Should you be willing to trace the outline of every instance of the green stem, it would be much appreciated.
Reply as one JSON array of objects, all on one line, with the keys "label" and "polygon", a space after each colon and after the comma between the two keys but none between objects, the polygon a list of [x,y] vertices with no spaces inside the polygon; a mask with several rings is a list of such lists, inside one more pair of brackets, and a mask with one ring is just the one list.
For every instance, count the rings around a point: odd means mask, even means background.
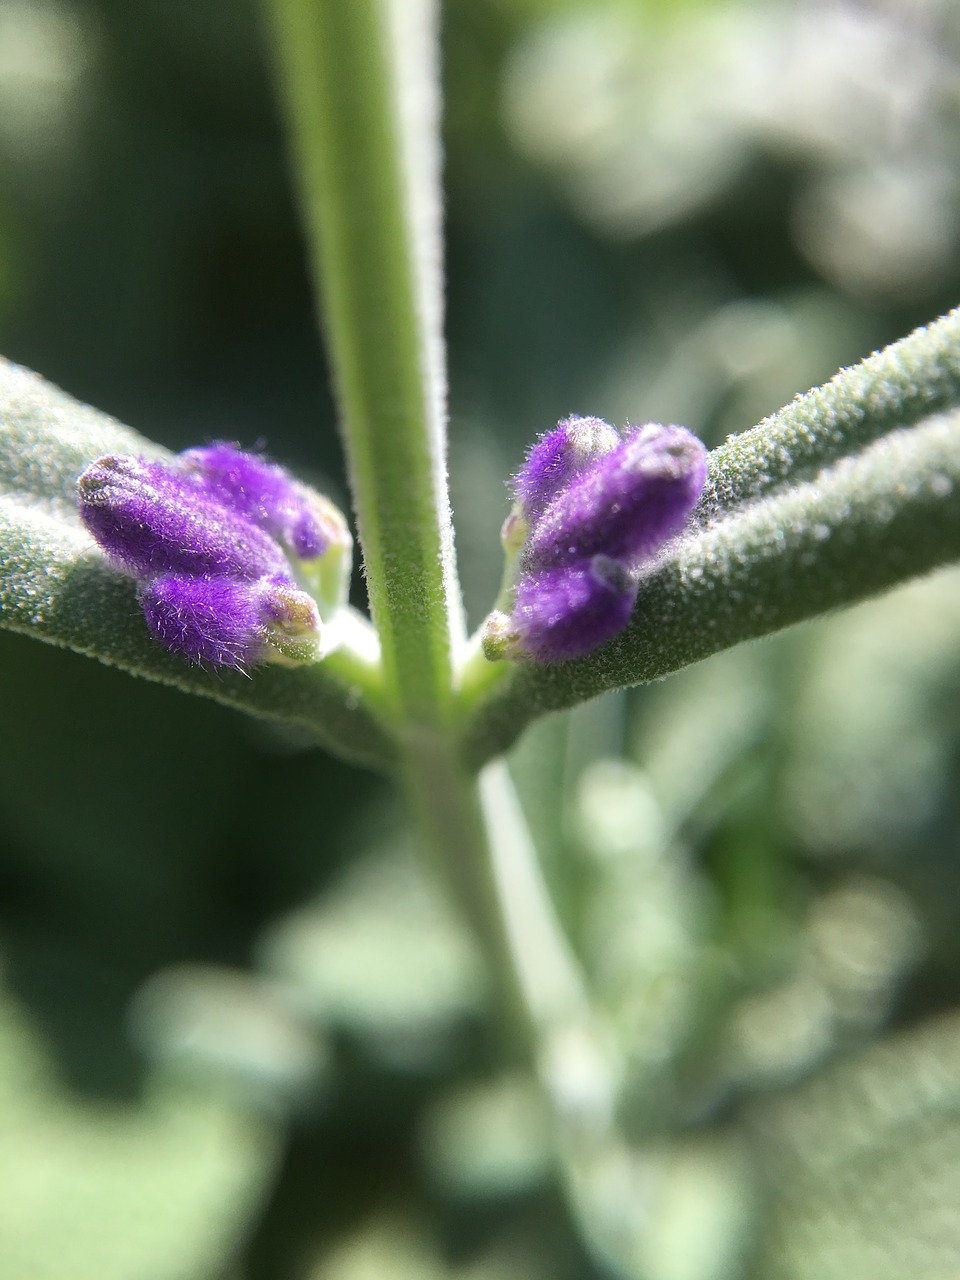
[{"label": "green stem", "polygon": [[[336,380],[373,618],[379,632],[386,694],[392,694],[398,771],[433,865],[468,920],[488,960],[499,1004],[513,1009],[529,1057],[535,1061],[547,1091],[564,1108],[563,1045],[590,1045],[597,1078],[609,1082],[579,971],[550,903],[505,765],[491,766],[477,781],[456,748],[454,652],[464,647],[444,468],[443,375],[440,341],[439,208],[436,139],[434,8],[427,0],[272,0],[281,72],[293,134],[309,243],[321,289],[324,322]],[[597,1089],[609,1104],[610,1088]]]},{"label": "green stem", "polygon": [[594,1018],[579,965],[556,916],[531,837],[506,764],[502,761],[489,765],[477,779],[464,770],[450,744],[439,739],[421,739],[408,754],[404,779],[411,808],[419,824],[432,865],[467,918],[488,962],[494,1007],[508,1011],[508,1026],[521,1057],[533,1067],[566,1136],[563,1145],[580,1148],[580,1133],[589,1133],[591,1144],[610,1133],[617,1075],[613,1055]]},{"label": "green stem", "polygon": [[419,847],[429,873],[440,881],[479,945],[488,971],[491,1005],[502,1009],[507,1036],[526,1045],[529,1040],[529,1026],[523,993],[513,967],[510,944],[501,909],[499,890],[493,874],[487,831],[475,777],[464,769],[448,737],[428,729],[415,729],[407,737],[401,755],[400,774],[407,802],[421,839]]},{"label": "green stem", "polygon": [[291,128],[308,244],[320,290],[323,324],[334,372],[372,616],[380,636],[386,688],[398,723],[439,724],[449,717],[453,699],[452,650],[463,640],[445,472],[444,375],[441,334],[440,221],[435,86],[437,80],[433,4],[420,0],[271,0],[282,84]]},{"label": "green stem", "polygon": [[477,855],[488,869],[496,894],[496,906],[527,1014],[540,1039],[550,1035],[555,1028],[582,1021],[588,1010],[589,1003],[578,964],[553,909],[529,830],[505,761],[498,761],[488,766],[479,776],[477,789],[483,822],[484,847]]}]

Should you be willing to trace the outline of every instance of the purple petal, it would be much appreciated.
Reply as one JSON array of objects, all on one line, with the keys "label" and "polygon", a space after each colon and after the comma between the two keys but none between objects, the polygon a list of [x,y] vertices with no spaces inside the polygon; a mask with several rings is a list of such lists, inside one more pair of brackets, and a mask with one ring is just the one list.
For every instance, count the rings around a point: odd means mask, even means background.
[{"label": "purple petal", "polygon": [[617,634],[628,623],[639,585],[621,564],[600,554],[585,564],[540,570],[522,575],[517,587],[515,604],[510,620],[514,638],[511,645],[517,656],[526,656],[545,662],[577,658],[585,655]]},{"label": "purple petal", "polygon": [[598,418],[574,416],[560,422],[556,428],[542,436],[530,451],[523,466],[514,481],[515,498],[524,518],[531,524],[569,482],[598,458],[616,448],[621,439],[613,427]]},{"label": "purple petal", "polygon": [[260,584],[227,578],[171,574],[156,577],[141,587],[140,598],[147,624],[152,635],[171,651],[198,663],[242,669],[252,666],[263,658],[266,646],[266,629],[262,620],[262,592]]},{"label": "purple petal", "polygon": [[221,575],[250,580],[285,571],[289,567],[281,548],[273,538],[243,514],[229,509],[206,490],[200,479],[160,463],[123,455],[106,455],[89,466],[78,480],[78,509],[83,523],[104,551],[129,572],[142,579],[159,573]]},{"label": "purple petal", "polygon": [[212,445],[186,450],[179,458],[199,475],[204,487],[219,497],[225,504],[249,517],[262,528],[274,535],[281,533],[297,518],[300,504],[293,480],[282,468],[270,463],[260,456],[242,451],[235,444],[215,441]]},{"label": "purple petal", "polygon": [[198,663],[244,670],[266,660],[293,663],[315,660],[320,656],[321,625],[315,601],[282,574],[252,582],[222,577],[172,574],[155,577],[141,586],[139,595],[149,630],[168,649]]},{"label": "purple petal", "polygon": [[324,553],[332,540],[329,529],[325,530],[316,514],[308,510],[302,510],[297,514],[286,533],[286,537],[292,550],[300,559],[309,560],[317,558]]},{"label": "purple petal", "polygon": [[296,481],[281,467],[258,455],[242,451],[232,443],[216,442],[208,446],[186,450],[180,458],[200,476],[204,485],[229,507],[244,514],[267,532],[280,539],[302,560],[319,558],[332,542],[342,543],[350,538],[339,512],[318,495]]},{"label": "purple petal", "polygon": [[522,555],[525,570],[580,563],[600,554],[634,567],[682,529],[702,490],[706,477],[706,451],[701,441],[683,427],[650,424],[633,430],[614,450],[596,460],[558,494],[533,527]]}]

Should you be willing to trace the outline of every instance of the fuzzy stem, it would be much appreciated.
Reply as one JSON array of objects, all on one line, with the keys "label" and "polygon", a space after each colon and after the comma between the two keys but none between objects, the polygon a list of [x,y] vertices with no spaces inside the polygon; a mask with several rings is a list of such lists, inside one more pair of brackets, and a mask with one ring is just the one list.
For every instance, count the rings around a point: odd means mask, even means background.
[{"label": "fuzzy stem", "polygon": [[521,1057],[533,1067],[557,1117],[575,1147],[579,1145],[578,1133],[590,1134],[590,1141],[605,1140],[611,1126],[617,1075],[612,1050],[598,1030],[579,965],[555,912],[506,762],[489,764],[477,779],[464,769],[448,742],[421,738],[407,754],[404,778],[409,803],[425,840],[425,853],[471,927],[487,959],[492,999]]},{"label": "fuzzy stem", "polygon": [[441,334],[440,215],[434,5],[428,0],[271,0],[280,72],[291,130],[307,239],[321,302],[321,320],[331,356],[372,615],[380,637],[386,689],[398,724],[436,725],[449,717],[453,696],[452,652],[462,639],[445,468],[445,382]]}]

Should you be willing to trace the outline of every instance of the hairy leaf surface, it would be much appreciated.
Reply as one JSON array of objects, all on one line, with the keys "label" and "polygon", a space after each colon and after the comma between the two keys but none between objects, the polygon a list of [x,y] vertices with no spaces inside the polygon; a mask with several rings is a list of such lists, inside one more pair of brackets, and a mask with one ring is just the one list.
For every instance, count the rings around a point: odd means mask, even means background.
[{"label": "hairy leaf surface", "polygon": [[615,640],[577,662],[542,664],[530,662],[484,669],[475,659],[465,681],[464,701],[475,715],[467,730],[469,755],[479,763],[507,747],[535,713],[571,706],[605,691],[657,679],[713,653],[867,597],[960,557],[960,356],[960,311],[954,311],[797,399],[752,430],[736,436],[711,454],[708,485],[685,535],[666,547],[644,575],[630,624]]},{"label": "hairy leaf surface", "polygon": [[237,672],[208,672],[170,654],[149,637],[132,580],[114,570],[81,525],[75,506],[76,477],[95,458],[110,451],[162,458],[167,452],[108,416],[79,403],[32,372],[0,360],[0,625],[97,658],[111,665],[251,712],[307,728],[338,751],[375,765],[384,765],[392,753],[384,732],[364,706],[363,690],[334,662],[294,669],[260,668],[251,679]]}]

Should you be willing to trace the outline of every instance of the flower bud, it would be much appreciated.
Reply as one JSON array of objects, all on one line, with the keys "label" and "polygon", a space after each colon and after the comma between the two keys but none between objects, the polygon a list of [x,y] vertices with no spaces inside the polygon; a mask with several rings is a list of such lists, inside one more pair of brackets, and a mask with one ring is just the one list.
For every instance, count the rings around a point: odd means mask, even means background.
[{"label": "flower bud", "polygon": [[506,555],[510,558],[515,557],[525,543],[529,530],[527,522],[516,505],[501,526],[501,544]]},{"label": "flower bud", "polygon": [[289,665],[318,660],[324,656],[322,643],[323,631],[319,611],[315,600],[288,580],[277,578],[261,583],[260,614],[269,648],[265,656],[266,661]]},{"label": "flower bud", "polygon": [[261,617],[259,583],[221,576],[166,574],[151,578],[140,587],[140,600],[150,633],[168,649],[197,663],[243,670],[262,661],[266,644],[265,630]]},{"label": "flower bud", "polygon": [[100,458],[85,470],[78,480],[78,508],[83,523],[110,559],[137,579],[141,604],[150,633],[170,650],[200,664],[244,670],[261,662],[302,663],[323,658],[321,608],[333,613],[346,600],[352,540],[342,515],[329,501],[292,479],[282,468],[224,443],[190,451],[166,463],[119,455]]},{"label": "flower bud", "polygon": [[188,469],[200,477],[205,488],[232,509],[241,512],[282,543],[293,556],[308,561],[323,555],[331,545],[349,546],[353,543],[343,516],[331,502],[294,479],[281,467],[258,455],[241,451],[237,445],[223,441],[185,451],[180,458]]},{"label": "flower bud", "polygon": [[515,604],[511,617],[512,639],[508,647],[508,656],[527,657],[546,662],[571,659],[584,656],[619,632],[628,622],[638,591],[637,581],[621,563],[607,556],[597,555],[588,561],[572,566],[552,568],[522,576],[517,588]]},{"label": "flower bud", "polygon": [[286,570],[288,564],[278,543],[242,513],[230,509],[211,497],[193,477],[179,474],[164,464],[123,455],[106,455],[84,470],[78,481],[78,507],[82,522],[108,556],[138,578],[161,573],[213,574],[249,580]]},{"label": "flower bud", "polygon": [[707,470],[705,446],[682,427],[653,424],[628,429],[623,438],[599,419],[571,417],[536,443],[515,481],[516,505],[501,534],[508,557],[500,597],[482,632],[482,643],[487,658],[526,658],[549,662],[582,657],[614,636],[627,624],[638,592],[636,568],[682,529],[704,486]]},{"label": "flower bud", "polygon": [[251,582],[223,577],[173,574],[156,576],[141,586],[139,596],[150,633],[168,649],[200,664],[244,670],[264,661],[292,665],[322,657],[322,628],[315,601],[282,577]]},{"label": "flower bud", "polygon": [[682,427],[650,424],[632,430],[616,447],[575,477],[547,508],[531,532],[523,552],[523,565],[530,568],[575,563],[601,553],[634,567],[682,529],[701,492],[706,478],[706,452],[700,440]]},{"label": "flower bud", "polygon": [[616,448],[621,439],[614,428],[598,418],[573,416],[560,422],[556,428],[542,436],[530,451],[523,466],[514,481],[514,494],[520,513],[530,522],[536,520],[553,499],[579,474],[598,458]]}]

